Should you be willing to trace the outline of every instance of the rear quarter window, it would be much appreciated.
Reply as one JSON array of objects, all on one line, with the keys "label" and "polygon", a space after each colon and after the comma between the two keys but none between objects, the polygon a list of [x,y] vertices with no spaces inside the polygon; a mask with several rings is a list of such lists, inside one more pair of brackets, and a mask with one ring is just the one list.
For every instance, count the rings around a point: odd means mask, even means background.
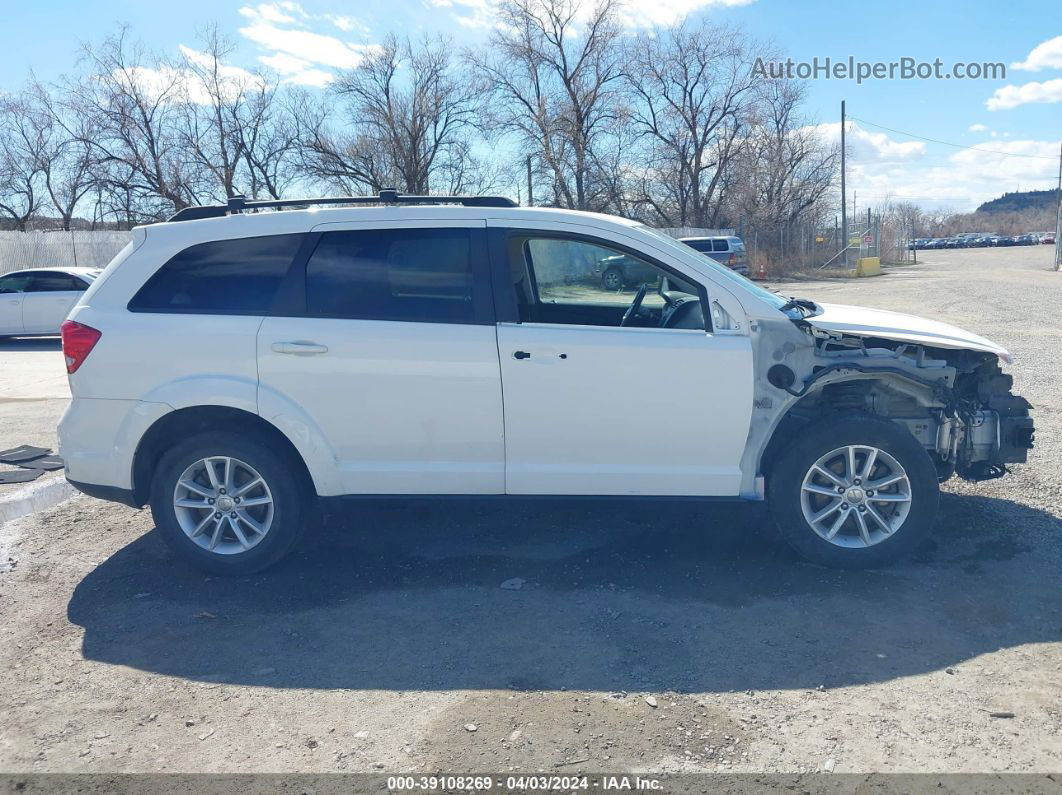
[{"label": "rear quarter window", "polygon": [[302,234],[293,234],[211,241],[190,247],[173,256],[146,282],[129,303],[130,311],[216,314],[264,314],[270,307],[274,297],[294,258],[303,238]]}]

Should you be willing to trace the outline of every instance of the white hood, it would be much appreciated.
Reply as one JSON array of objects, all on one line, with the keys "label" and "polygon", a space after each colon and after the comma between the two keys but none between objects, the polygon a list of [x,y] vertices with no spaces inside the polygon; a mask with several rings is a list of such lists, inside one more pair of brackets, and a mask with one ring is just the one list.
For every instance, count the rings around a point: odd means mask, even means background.
[{"label": "white hood", "polygon": [[865,307],[834,304],[820,304],[824,314],[807,318],[809,323],[820,329],[863,337],[876,337],[942,348],[981,351],[995,354],[1008,363],[1011,359],[1009,354],[1001,345],[952,325],[916,316]]}]

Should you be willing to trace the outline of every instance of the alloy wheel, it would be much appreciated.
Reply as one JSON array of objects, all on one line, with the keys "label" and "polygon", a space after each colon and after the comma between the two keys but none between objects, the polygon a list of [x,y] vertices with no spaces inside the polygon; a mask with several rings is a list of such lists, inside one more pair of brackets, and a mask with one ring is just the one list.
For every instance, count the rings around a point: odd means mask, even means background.
[{"label": "alloy wheel", "polygon": [[188,538],[205,550],[222,555],[240,554],[256,546],[267,534],[272,524],[274,512],[273,496],[265,480],[258,471],[245,462],[228,456],[210,456],[199,460],[187,467],[174,488],[173,505],[177,521]]},{"label": "alloy wheel", "polygon": [[800,498],[803,515],[808,524],[821,538],[834,545],[849,548],[869,547],[880,543],[899,531],[910,512],[912,497],[910,480],[902,465],[893,457],[879,448],[863,445],[849,445],[835,449],[820,457],[809,469],[802,482]]}]

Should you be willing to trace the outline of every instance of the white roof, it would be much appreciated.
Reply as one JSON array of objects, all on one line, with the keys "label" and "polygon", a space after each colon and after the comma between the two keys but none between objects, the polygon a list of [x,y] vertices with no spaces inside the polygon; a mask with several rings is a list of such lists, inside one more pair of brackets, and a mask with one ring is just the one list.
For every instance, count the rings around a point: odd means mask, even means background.
[{"label": "white roof", "polygon": [[602,228],[628,228],[638,226],[638,222],[612,215],[554,208],[522,207],[468,207],[457,205],[389,205],[385,206],[344,206],[297,209],[250,211],[213,218],[159,223],[136,228],[148,233],[150,237],[176,238],[187,242],[275,234],[288,234],[306,232],[321,224],[364,222],[375,223],[391,221],[430,220],[445,221],[494,220],[562,222]]},{"label": "white roof", "polygon": [[18,273],[17,274],[37,272],[59,272],[77,275],[88,275],[97,274],[102,271],[102,267],[58,266],[45,266],[32,268],[20,269],[0,274],[0,277]]}]

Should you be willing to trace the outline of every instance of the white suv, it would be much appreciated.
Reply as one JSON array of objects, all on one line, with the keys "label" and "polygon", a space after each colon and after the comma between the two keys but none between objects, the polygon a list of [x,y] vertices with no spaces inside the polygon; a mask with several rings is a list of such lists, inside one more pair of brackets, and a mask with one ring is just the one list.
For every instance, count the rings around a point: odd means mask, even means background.
[{"label": "white suv", "polygon": [[[1028,408],[998,366],[1010,356],[995,343],[948,325],[894,313],[778,297],[665,235],[632,221],[589,213],[517,207],[504,198],[403,197],[388,191],[375,198],[230,203],[226,206],[189,208],[165,223],[142,227],[74,308],[62,331],[73,399],[59,427],[68,480],[86,493],[137,507],[150,503],[157,528],[178,553],[214,573],[247,573],[274,563],[292,548],[320,502],[370,495],[581,495],[768,499],[782,536],[806,558],[830,565],[875,566],[913,548],[933,526],[939,482],[957,472],[970,480],[1000,476],[1008,462],[1024,462],[1034,434]],[[649,275],[638,286],[602,287],[598,264],[618,254],[639,261]]]}]

